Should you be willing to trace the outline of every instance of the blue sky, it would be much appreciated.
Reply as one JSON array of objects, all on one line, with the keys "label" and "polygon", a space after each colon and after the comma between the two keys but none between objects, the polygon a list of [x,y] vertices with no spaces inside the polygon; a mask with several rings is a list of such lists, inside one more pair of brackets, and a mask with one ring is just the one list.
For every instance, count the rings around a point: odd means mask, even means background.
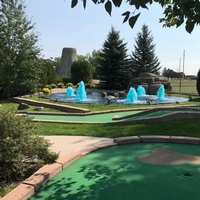
[{"label": "blue sky", "polygon": [[163,12],[160,6],[156,5],[149,6],[149,10],[142,10],[139,18],[134,28],[132,30],[127,23],[122,24],[123,20],[122,13],[131,8],[124,4],[121,8],[113,8],[113,12],[111,17],[105,12],[103,5],[95,5],[89,0],[85,11],[80,1],[77,7],[71,9],[71,0],[25,0],[26,10],[26,15],[35,25],[35,31],[39,36],[38,46],[42,48],[42,53],[44,58],[57,57],[61,57],[62,49],[65,47],[71,47],[76,48],[78,55],[85,55],[89,52],[91,54],[93,50],[100,50],[112,26],[116,29],[115,30],[120,32],[120,36],[127,45],[129,55],[134,50],[135,38],[137,38],[137,33],[141,32],[141,28],[143,24],[147,25],[154,39],[154,43],[156,44],[155,53],[161,63],[163,69],[164,67],[179,71],[179,66],[183,72],[183,52],[185,49],[185,58],[184,71],[186,75],[196,75],[200,67],[200,42],[199,38],[200,32],[200,28],[198,25],[191,34],[186,32],[184,26],[177,28],[163,28],[159,21]]}]

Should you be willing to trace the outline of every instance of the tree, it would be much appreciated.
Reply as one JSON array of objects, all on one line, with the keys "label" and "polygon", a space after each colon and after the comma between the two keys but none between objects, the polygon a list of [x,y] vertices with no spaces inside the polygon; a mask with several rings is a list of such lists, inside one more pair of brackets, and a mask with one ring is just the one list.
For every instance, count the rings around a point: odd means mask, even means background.
[{"label": "tree", "polygon": [[93,50],[91,56],[89,53],[87,56],[88,60],[90,63],[93,69],[93,78],[97,78],[96,69],[97,65],[98,67],[98,62],[100,55],[100,50]]},{"label": "tree", "polygon": [[[160,5],[163,9],[164,10],[163,14],[166,15],[162,18],[160,18],[160,22],[163,23],[164,28],[165,27],[169,27],[174,26],[178,27],[182,25],[185,21],[185,28],[188,33],[191,33],[193,30],[195,25],[199,25],[200,23],[200,17],[199,13],[200,7],[200,2],[196,0],[173,0],[169,1],[159,0],[143,0],[145,1],[137,0],[128,0],[124,1],[120,0],[91,0],[96,4],[104,4],[106,12],[108,12],[110,16],[111,15],[113,6],[118,7],[122,6],[122,2],[129,4],[130,8],[131,11],[127,11],[121,14],[124,18],[123,22],[127,22],[127,20],[129,24],[132,28],[134,26],[137,20],[140,15],[140,9],[148,9],[148,6],[154,3],[156,3]],[[76,6],[79,1],[77,0],[71,0],[71,6],[72,8]],[[87,0],[81,0],[83,2],[83,6],[85,9],[87,2]]]},{"label": "tree", "polygon": [[198,94],[200,95],[200,68],[197,74],[197,81],[196,86]]},{"label": "tree", "polygon": [[111,30],[108,35],[106,40],[103,45],[103,49],[100,52],[99,64],[98,65],[96,69],[97,76],[99,77],[100,81],[100,86],[104,88],[113,89],[119,89],[126,88],[129,82],[129,61],[127,57],[127,53],[126,44],[120,38],[119,32],[115,31],[115,30],[112,26]]},{"label": "tree", "polygon": [[1,70],[0,80],[1,96],[8,98],[12,96],[21,95],[29,93],[34,92],[37,87],[39,80],[39,74],[42,69],[40,66],[41,63],[38,57],[40,54],[40,49],[36,45],[38,38],[34,33],[33,29],[34,27],[31,23],[26,17],[24,12],[25,8],[22,0],[0,0],[0,72]]},{"label": "tree", "polygon": [[78,60],[73,62],[71,68],[71,76],[72,82],[76,83],[75,84],[80,82],[81,81],[85,82],[86,83],[90,82],[91,81],[93,76],[92,77],[93,72],[92,68],[89,62],[88,63],[88,59],[87,61],[84,56],[78,56]]},{"label": "tree", "polygon": [[168,69],[164,68],[162,74],[164,76],[168,78],[168,79],[171,78],[182,78],[186,75],[182,72],[176,72],[171,69]]},{"label": "tree", "polygon": [[43,70],[41,74],[41,79],[42,87],[48,84],[56,83],[56,63],[57,65],[56,61],[49,59],[42,59],[42,62]]},{"label": "tree", "polygon": [[148,31],[148,27],[145,25],[142,26],[142,31],[137,34],[137,38],[135,40],[136,44],[134,46],[135,49],[133,53],[132,51],[131,59],[132,73],[133,77],[138,77],[139,74],[145,72],[158,74],[161,67],[158,59],[155,55],[154,50],[155,52],[155,44],[153,44],[153,36],[152,36],[150,31]]}]

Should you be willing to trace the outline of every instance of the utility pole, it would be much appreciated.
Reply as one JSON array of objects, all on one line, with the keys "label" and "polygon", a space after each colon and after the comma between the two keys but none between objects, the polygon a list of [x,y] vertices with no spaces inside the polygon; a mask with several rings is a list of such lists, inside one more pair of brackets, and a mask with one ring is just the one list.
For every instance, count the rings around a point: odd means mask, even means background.
[{"label": "utility pole", "polygon": [[[181,73],[181,59],[180,57],[179,64],[179,73]],[[179,92],[181,92],[181,80],[182,78],[180,76],[179,88]]]},{"label": "utility pole", "polygon": [[183,80],[184,78],[184,74],[185,62],[185,49],[183,52]]}]

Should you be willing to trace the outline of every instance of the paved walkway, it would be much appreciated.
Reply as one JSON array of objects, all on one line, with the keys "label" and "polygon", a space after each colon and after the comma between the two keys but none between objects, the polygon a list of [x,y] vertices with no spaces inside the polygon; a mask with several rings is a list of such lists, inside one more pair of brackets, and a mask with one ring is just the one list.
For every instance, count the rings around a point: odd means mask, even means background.
[{"label": "paved walkway", "polygon": [[65,155],[65,154],[75,150],[76,151],[82,151],[83,149],[95,146],[99,144],[110,142],[113,142],[113,139],[107,138],[94,137],[82,136],[44,136],[44,138],[49,140],[52,144],[52,145],[50,148],[51,150],[55,152],[60,153],[60,156]]}]

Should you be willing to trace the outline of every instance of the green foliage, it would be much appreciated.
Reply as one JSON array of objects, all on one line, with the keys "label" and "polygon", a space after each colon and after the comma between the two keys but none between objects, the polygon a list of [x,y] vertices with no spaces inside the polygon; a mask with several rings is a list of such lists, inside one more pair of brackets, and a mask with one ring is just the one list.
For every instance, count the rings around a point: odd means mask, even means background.
[{"label": "green foliage", "polygon": [[96,68],[96,72],[98,76],[98,79],[100,79],[100,85],[102,88],[113,89],[122,89],[126,88],[129,82],[129,61],[127,57],[127,53],[126,44],[120,38],[119,32],[115,31],[116,30],[112,27],[107,37],[107,40],[104,42],[102,50],[100,51],[98,65]]},{"label": "green foliage", "polygon": [[98,62],[100,55],[100,50],[93,50],[91,55],[89,54],[86,55],[85,58],[90,64],[92,68],[93,78],[97,78],[96,69],[97,65],[98,67]]},{"label": "green foliage", "polygon": [[[164,27],[169,27],[174,26],[178,27],[184,23],[185,21],[185,28],[188,33],[192,32],[195,26],[200,24],[200,17],[199,13],[200,7],[200,2],[196,0],[166,0],[168,1],[160,0],[126,0],[128,1],[123,1],[130,6],[130,11],[125,11],[122,15],[124,18],[123,22],[127,22],[128,20],[129,25],[133,28],[140,14],[139,10],[144,9],[148,9],[148,8],[152,3],[156,3],[160,5],[163,9],[164,11],[163,13],[165,16],[159,20],[161,24],[162,22]],[[101,0],[92,0],[95,4],[99,5],[100,4],[104,4],[105,9],[107,13],[111,16],[112,11],[113,7],[120,7],[122,3],[122,0],[111,0],[113,1],[107,0],[109,1]],[[78,0],[71,0],[71,6],[72,8],[76,6],[78,2]],[[84,9],[86,6],[86,0],[82,1]]]},{"label": "green foliage", "polygon": [[0,96],[8,98],[14,96],[28,94],[35,92],[38,86],[41,70],[41,63],[38,57],[40,54],[40,49],[35,45],[39,38],[34,33],[33,29],[34,27],[31,23],[26,17],[24,11],[24,6],[22,0],[1,0],[0,13],[0,61],[0,87],[2,91]]},{"label": "green foliage", "polygon": [[57,85],[55,84],[51,84],[51,88],[54,89],[52,88],[57,88]]},{"label": "green foliage", "polygon": [[35,124],[31,122],[31,119],[23,116],[18,116],[12,111],[1,109],[0,116],[0,172],[1,170],[0,177],[0,181],[8,181],[21,179],[25,175],[30,162],[35,162],[36,164],[41,163],[50,163],[54,162],[58,158],[58,154],[51,152],[48,150],[50,143],[42,137],[38,136],[36,126]]},{"label": "green foliage", "polygon": [[44,85],[54,83],[56,82],[56,68],[55,63],[56,65],[55,61],[49,59],[43,60],[45,59],[41,59],[42,65],[41,67],[42,69],[40,76],[41,81],[40,82]]},{"label": "green foliage", "polygon": [[131,60],[132,76],[137,78],[140,73],[146,73],[144,72],[159,74],[159,71],[161,67],[158,59],[155,55],[154,50],[155,52],[155,44],[153,44],[153,36],[152,36],[150,31],[148,31],[148,27],[145,25],[142,26],[142,31],[137,34],[137,38],[135,40],[136,44],[134,46],[135,49],[131,56]]},{"label": "green foliage", "polygon": [[67,83],[66,86],[69,87],[69,86],[72,87],[74,86],[73,83],[69,82],[71,83]]},{"label": "green foliage", "polygon": [[65,85],[70,82],[72,81],[70,76],[58,76],[56,77],[56,81],[57,83],[61,82]]},{"label": "green foliage", "polygon": [[52,88],[52,86],[50,85],[45,85],[45,88],[48,88],[50,91]]},{"label": "green foliage", "polygon": [[185,76],[183,72],[176,72],[171,69],[168,69],[164,68],[162,74],[164,76],[168,78],[183,78]]},{"label": "green foliage", "polygon": [[57,84],[58,88],[63,88],[64,86],[65,85],[61,82],[60,82]]},{"label": "green foliage", "polygon": [[197,74],[197,77],[196,88],[199,95],[200,95],[200,68]]},{"label": "green foliage", "polygon": [[73,62],[71,68],[71,74],[72,82],[76,84],[77,83],[81,81],[85,82],[86,83],[91,81],[93,76],[93,72],[92,67],[89,62],[88,60],[87,60],[83,57],[78,57],[78,60]]}]

